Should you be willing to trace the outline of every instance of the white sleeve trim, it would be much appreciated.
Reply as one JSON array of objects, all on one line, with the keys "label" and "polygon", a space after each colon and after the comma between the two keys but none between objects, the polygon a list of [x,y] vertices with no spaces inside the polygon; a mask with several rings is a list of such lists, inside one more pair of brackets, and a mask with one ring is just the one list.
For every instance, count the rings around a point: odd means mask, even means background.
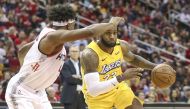
[{"label": "white sleeve trim", "polygon": [[99,73],[97,72],[90,72],[92,73],[88,73],[84,75],[84,80],[86,84],[87,88],[87,92],[92,96],[95,97],[101,94],[106,93],[110,91],[119,83],[116,78],[116,77],[113,78],[109,80],[100,82]]}]

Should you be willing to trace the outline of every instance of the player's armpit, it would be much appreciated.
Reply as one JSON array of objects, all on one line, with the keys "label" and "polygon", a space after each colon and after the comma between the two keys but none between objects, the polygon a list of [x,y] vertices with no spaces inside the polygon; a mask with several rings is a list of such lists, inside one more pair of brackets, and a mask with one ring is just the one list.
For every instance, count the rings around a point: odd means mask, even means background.
[{"label": "player's armpit", "polygon": [[84,72],[85,74],[91,72],[97,72],[97,70],[96,70],[98,66],[99,62],[98,60],[99,60],[98,56],[92,49],[88,48],[87,47],[84,51],[83,49],[80,59],[82,67],[84,70]]}]

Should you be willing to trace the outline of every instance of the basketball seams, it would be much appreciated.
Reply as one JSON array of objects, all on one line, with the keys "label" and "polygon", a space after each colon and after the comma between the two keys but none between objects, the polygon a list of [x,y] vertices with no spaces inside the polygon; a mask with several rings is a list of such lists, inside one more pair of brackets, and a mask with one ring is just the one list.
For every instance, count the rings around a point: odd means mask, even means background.
[{"label": "basketball seams", "polygon": [[[162,83],[165,83],[168,84],[168,82],[163,81],[162,79],[159,78],[155,78],[157,79],[155,82],[157,81],[157,84],[160,83],[159,85],[161,85],[160,88],[164,88],[164,87],[167,87],[167,85],[162,84]],[[157,77],[158,76],[158,73],[155,72],[154,76],[155,75],[155,77]],[[157,80],[158,80],[158,81]]]},{"label": "basketball seams", "polygon": [[[171,70],[171,73],[164,73],[164,72],[161,74],[167,74],[167,76],[168,76],[170,81],[169,82],[173,84],[175,81],[175,77],[176,75],[173,71],[174,71],[172,67],[168,65],[164,66],[161,66],[167,68],[169,69],[167,70]],[[163,69],[164,69],[165,68],[163,68]],[[160,78],[159,77],[159,79],[160,79]]]},{"label": "basketball seams", "polygon": [[[152,70],[151,77],[151,79],[154,84],[160,88],[165,88],[171,85],[175,82],[176,78],[176,74],[174,69],[170,66],[166,64],[161,64],[157,66]],[[167,82],[163,80],[166,79],[162,77],[166,77],[168,80]],[[164,73],[167,71],[169,71],[168,73]],[[158,75],[160,74],[161,76]]]}]

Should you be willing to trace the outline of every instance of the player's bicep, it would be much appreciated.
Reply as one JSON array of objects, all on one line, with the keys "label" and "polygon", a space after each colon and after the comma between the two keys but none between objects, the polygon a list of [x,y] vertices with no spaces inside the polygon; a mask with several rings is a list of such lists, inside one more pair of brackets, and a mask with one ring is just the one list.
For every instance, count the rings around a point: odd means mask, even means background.
[{"label": "player's bicep", "polygon": [[81,63],[83,70],[84,68],[84,73],[87,74],[85,73],[97,72],[98,63],[99,61],[98,62],[98,57],[96,53],[91,49],[86,48],[88,49],[83,50],[81,57]]},{"label": "player's bicep", "polygon": [[129,49],[129,45],[126,41],[120,40],[120,42],[123,54],[124,60],[128,62],[133,61],[135,58],[135,54],[132,53]]}]

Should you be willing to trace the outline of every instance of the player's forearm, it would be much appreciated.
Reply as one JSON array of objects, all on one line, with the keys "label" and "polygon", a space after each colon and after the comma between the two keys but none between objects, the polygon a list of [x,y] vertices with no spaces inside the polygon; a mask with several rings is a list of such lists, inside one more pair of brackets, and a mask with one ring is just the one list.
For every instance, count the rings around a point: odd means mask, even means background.
[{"label": "player's forearm", "polygon": [[156,65],[156,64],[149,61],[140,56],[136,55],[135,54],[135,58],[131,61],[130,60],[130,64],[135,65],[133,66],[140,67],[146,69],[152,70]]},{"label": "player's forearm", "polygon": [[92,30],[84,28],[80,29],[72,30],[60,30],[56,31],[60,33],[56,34],[56,36],[60,38],[53,38],[56,40],[62,43],[69,42],[69,41],[73,41],[81,39],[84,39],[92,36],[93,34]]},{"label": "player's forearm", "polygon": [[109,29],[113,28],[113,24],[111,23],[101,23],[97,24],[94,24],[81,29],[71,30],[57,30],[56,32],[52,33],[49,34],[50,38],[50,40],[54,40],[54,42],[58,42],[63,43],[67,42],[72,41],[88,38],[93,37],[97,37],[102,34],[108,30],[111,30]]},{"label": "player's forearm", "polygon": [[94,97],[98,96],[98,95],[106,93],[110,91],[115,88],[115,86],[119,83],[116,78],[113,78],[109,80],[105,81],[101,81],[99,80],[99,76],[98,72],[93,72],[95,73],[91,73],[85,74],[84,79],[84,80],[86,84],[87,90],[90,95]]},{"label": "player's forearm", "polygon": [[111,29],[115,26],[111,23],[100,23],[98,24],[94,24],[86,27],[86,28],[91,30],[93,32],[93,36],[96,37],[97,37],[102,34],[106,32],[106,31]]}]

